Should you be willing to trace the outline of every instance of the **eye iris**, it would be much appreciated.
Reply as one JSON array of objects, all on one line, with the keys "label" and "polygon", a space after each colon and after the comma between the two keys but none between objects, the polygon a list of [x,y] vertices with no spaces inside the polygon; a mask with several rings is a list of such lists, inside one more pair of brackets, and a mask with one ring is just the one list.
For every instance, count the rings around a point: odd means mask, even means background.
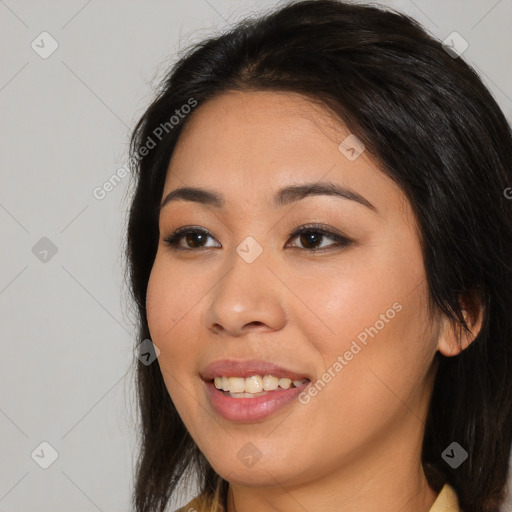
[{"label": "eye iris", "polygon": [[186,241],[189,246],[194,247],[199,247],[201,246],[200,242],[199,244],[194,243],[196,242],[194,241],[198,239],[201,240],[201,237],[205,237],[204,233],[190,232],[186,234]]},{"label": "eye iris", "polygon": [[317,232],[310,231],[308,232],[303,232],[300,239],[301,243],[308,248],[308,244],[311,243],[316,247],[323,235],[322,234]]}]

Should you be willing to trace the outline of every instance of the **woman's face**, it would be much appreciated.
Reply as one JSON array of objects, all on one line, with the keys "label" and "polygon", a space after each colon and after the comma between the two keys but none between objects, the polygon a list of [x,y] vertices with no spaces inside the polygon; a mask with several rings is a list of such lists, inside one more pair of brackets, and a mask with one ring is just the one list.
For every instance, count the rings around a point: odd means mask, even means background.
[{"label": "woman's face", "polygon": [[[300,96],[282,92],[227,92],[195,109],[170,162],[162,200],[180,187],[202,188],[222,199],[216,203],[176,197],[160,209],[160,240],[147,292],[147,313],[152,340],[161,352],[158,359],[169,394],[190,434],[216,471],[230,482],[240,485],[298,485],[324,478],[390,478],[399,466],[405,472],[418,471],[423,428],[433,379],[431,364],[437,348],[446,351],[443,320],[428,316],[428,289],[416,224],[409,203],[397,185],[381,172],[352,137],[339,147],[351,133],[326,110]],[[265,398],[231,398],[202,380],[209,363],[227,359],[238,361],[263,360],[310,379],[299,391],[268,390]],[[279,193],[286,187],[328,184],[352,191],[353,198],[319,193]],[[184,225],[205,233],[181,235],[173,248],[164,241]],[[229,370],[216,370],[219,377],[240,377],[243,365]],[[278,392],[292,398],[276,409]],[[263,377],[273,371],[246,369]],[[257,379],[250,379],[256,391],[261,383]],[[235,378],[231,385],[248,384]],[[293,233],[305,226],[305,234]]]}]

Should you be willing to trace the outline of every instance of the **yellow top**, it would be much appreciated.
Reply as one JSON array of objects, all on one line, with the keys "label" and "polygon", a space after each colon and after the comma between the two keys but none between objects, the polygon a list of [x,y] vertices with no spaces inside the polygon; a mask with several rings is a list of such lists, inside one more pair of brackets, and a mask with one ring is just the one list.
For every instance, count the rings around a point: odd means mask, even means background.
[{"label": "yellow top", "polygon": [[455,491],[449,484],[445,483],[438,496],[431,508],[429,512],[461,512],[459,505],[458,499],[457,495]]},{"label": "yellow top", "polygon": [[[461,512],[459,505],[457,496],[454,490],[450,485],[446,483],[441,490],[431,508],[429,512]],[[174,512],[207,512],[205,508],[200,505],[199,497],[196,497],[183,507]]]}]

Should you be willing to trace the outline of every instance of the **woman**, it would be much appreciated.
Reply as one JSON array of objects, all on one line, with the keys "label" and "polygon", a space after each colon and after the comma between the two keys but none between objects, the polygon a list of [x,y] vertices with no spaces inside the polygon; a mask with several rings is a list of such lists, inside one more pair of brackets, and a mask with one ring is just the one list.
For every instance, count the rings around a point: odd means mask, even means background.
[{"label": "woman", "polygon": [[161,511],[197,475],[199,496],[181,510],[392,511],[497,512],[504,498],[512,432],[512,270],[512,203],[512,135],[502,112],[472,69],[405,15],[374,7],[324,0],[296,2],[196,45],[171,69],[157,97],[134,129],[131,149],[136,181],[129,221],[127,252],[132,290],[139,317],[139,339],[152,340],[159,358],[141,358],[137,371],[142,430],[134,502],[137,512]]}]

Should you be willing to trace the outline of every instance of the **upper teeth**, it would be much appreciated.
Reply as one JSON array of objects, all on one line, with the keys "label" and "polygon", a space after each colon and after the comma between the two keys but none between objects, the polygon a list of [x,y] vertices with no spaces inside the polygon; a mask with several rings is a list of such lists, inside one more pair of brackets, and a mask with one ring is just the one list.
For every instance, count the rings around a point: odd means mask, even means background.
[{"label": "upper teeth", "polygon": [[[248,378],[238,377],[215,377],[214,382],[217,389],[220,389],[234,393],[241,393],[245,392],[250,393],[258,393],[264,391],[276,390],[279,386],[284,389],[289,389],[292,385],[292,380],[288,378],[279,378],[271,375],[259,376],[246,377]],[[298,387],[309,380],[307,379],[293,380],[293,386]]]}]

